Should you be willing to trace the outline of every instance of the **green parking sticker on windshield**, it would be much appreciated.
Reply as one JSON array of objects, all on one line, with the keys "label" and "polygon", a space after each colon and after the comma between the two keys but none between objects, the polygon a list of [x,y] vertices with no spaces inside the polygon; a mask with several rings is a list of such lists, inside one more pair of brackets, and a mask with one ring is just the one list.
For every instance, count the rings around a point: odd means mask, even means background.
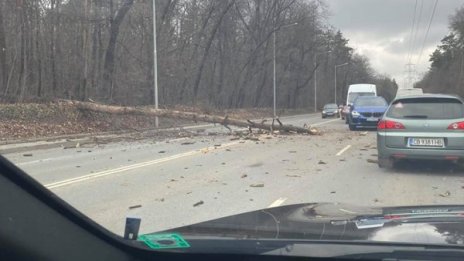
[{"label": "green parking sticker on windshield", "polygon": [[178,234],[173,233],[171,234],[151,234],[141,235],[138,239],[138,240],[143,242],[149,247],[153,249],[159,249],[182,248],[188,248],[191,246]]}]

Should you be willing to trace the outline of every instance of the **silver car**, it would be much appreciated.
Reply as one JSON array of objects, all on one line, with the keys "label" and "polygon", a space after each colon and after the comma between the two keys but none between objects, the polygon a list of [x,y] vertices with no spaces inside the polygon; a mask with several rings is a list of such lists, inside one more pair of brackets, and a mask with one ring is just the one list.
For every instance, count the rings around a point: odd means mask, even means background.
[{"label": "silver car", "polygon": [[377,135],[378,163],[379,167],[393,167],[398,160],[407,159],[440,160],[445,160],[462,164],[464,157],[464,109],[463,100],[458,97],[449,95],[427,94],[428,95],[409,96],[397,98],[391,103],[387,111],[378,124]]}]

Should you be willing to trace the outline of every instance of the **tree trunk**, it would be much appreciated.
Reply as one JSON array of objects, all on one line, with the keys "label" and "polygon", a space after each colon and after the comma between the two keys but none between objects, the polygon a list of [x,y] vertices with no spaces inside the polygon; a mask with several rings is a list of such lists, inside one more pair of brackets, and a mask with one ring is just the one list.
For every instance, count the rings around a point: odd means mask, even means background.
[{"label": "tree trunk", "polygon": [[114,61],[115,51],[116,47],[116,43],[119,33],[120,26],[123,21],[125,16],[132,6],[135,0],[125,0],[122,5],[117,12],[115,18],[111,20],[110,29],[110,37],[107,48],[104,62],[103,77],[103,84],[102,93],[100,94],[101,98],[106,98],[111,97],[111,89],[113,85]]},{"label": "tree trunk", "polygon": [[0,93],[6,89],[6,86],[8,77],[6,59],[6,53],[7,49],[6,42],[6,36],[4,28],[3,9],[3,3],[4,2],[0,3],[0,67],[1,79],[0,84],[1,82],[2,86],[0,89]]},{"label": "tree trunk", "polygon": [[36,27],[37,25],[36,32],[36,37],[35,42],[37,65],[37,77],[38,75],[37,82],[37,94],[36,92],[37,97],[42,97],[42,54],[40,42],[41,34],[41,23],[40,8],[38,3],[37,2],[35,7],[36,17],[36,23],[37,21]]},{"label": "tree trunk", "polygon": [[90,36],[89,35],[89,20],[90,22],[89,16],[90,4],[91,6],[90,0],[84,0],[84,20],[81,25],[83,29],[82,34],[82,53],[83,73],[81,81],[81,85],[79,93],[79,100],[85,100],[87,96],[87,91],[89,79],[88,74],[88,69],[90,60],[89,53],[90,55],[89,48],[89,44],[88,44]]},{"label": "tree trunk", "polygon": [[95,103],[75,101],[70,101],[66,101],[77,107],[78,109],[83,110],[114,114],[124,114],[135,115],[154,116],[187,120],[207,122],[210,123],[221,124],[227,127],[230,125],[240,127],[279,131],[301,133],[315,135],[320,133],[317,129],[311,128],[304,128],[291,125],[284,125],[278,120],[278,124],[270,123],[266,123],[266,121],[254,122],[250,120],[236,119],[225,116],[206,115],[197,113],[177,111],[165,109],[156,109],[144,107],[128,107],[105,105]]},{"label": "tree trunk", "polygon": [[52,96],[56,98],[58,93],[57,86],[56,54],[57,52],[57,44],[58,40],[57,31],[59,24],[59,4],[61,0],[51,0],[51,4],[50,5],[52,16],[51,21],[50,46],[49,45],[50,51],[51,74]]},{"label": "tree trunk", "polygon": [[217,31],[224,17],[235,2],[235,0],[232,0],[224,9],[220,15],[220,16],[212,31],[210,36],[207,42],[205,50],[200,63],[200,66],[197,73],[194,84],[193,91],[193,105],[194,103],[195,105],[198,94],[199,86],[206,59],[207,58],[213,41]]}]

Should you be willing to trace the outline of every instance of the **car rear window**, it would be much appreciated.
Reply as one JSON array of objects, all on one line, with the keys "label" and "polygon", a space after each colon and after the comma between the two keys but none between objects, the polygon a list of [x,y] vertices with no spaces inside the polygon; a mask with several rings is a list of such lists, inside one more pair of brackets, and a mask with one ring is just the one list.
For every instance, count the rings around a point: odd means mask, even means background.
[{"label": "car rear window", "polygon": [[383,98],[379,97],[375,97],[377,98],[370,97],[372,98],[360,98],[356,99],[355,104],[355,106],[387,106],[387,103]]},{"label": "car rear window", "polygon": [[352,92],[348,94],[348,103],[351,104],[356,100],[356,98],[363,96],[375,96],[375,93],[371,92]]},{"label": "car rear window", "polygon": [[387,116],[392,118],[409,119],[455,119],[464,117],[464,106],[460,100],[451,98],[411,98],[407,99],[401,99],[393,102],[387,113]]}]

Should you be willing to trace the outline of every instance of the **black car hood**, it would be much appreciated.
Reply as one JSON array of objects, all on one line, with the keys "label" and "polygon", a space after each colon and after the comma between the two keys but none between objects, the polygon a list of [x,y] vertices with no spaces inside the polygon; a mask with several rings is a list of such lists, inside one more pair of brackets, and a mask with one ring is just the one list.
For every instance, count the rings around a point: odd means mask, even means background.
[{"label": "black car hood", "polygon": [[445,244],[464,245],[464,206],[432,206],[408,207],[368,208],[343,204],[323,203],[316,204],[304,204],[290,205],[254,211],[208,221],[168,230],[162,232],[179,233],[185,237],[194,236],[201,236],[222,237],[244,239],[284,239],[307,240],[352,240],[431,244]]}]

